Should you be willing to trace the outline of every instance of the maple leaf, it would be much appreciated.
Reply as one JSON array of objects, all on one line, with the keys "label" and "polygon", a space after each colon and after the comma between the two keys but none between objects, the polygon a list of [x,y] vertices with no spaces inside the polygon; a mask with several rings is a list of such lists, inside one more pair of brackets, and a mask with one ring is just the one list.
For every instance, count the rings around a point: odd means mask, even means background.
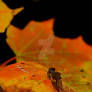
[{"label": "maple leaf", "polygon": [[0,0],[0,33],[3,33],[5,30],[9,25],[14,16],[19,13],[19,12],[23,10],[23,7],[15,9],[14,10],[9,8],[8,7],[2,0]]},{"label": "maple leaf", "polygon": [[91,85],[92,78],[89,76],[92,76],[91,68],[92,66],[92,47],[86,44],[83,39],[82,36],[77,37],[79,38],[71,39],[67,38],[67,39],[56,37],[53,30],[54,19],[53,19],[41,22],[39,22],[33,21],[29,22],[27,26],[22,30],[19,29],[11,25],[12,26],[9,26],[7,33],[7,42],[14,52],[16,54],[17,62],[21,62],[22,60],[28,62],[36,62],[46,66],[47,67],[54,67],[60,72],[61,72],[63,78],[63,82],[64,88],[66,92],[74,92],[92,92],[92,87],[91,89],[92,83]]},{"label": "maple leaf", "polygon": [[0,85],[3,89],[6,92],[25,92],[23,91],[28,92],[57,92],[53,87],[51,83],[51,82],[47,76],[47,70],[48,72],[47,68],[39,64],[32,62],[26,62],[22,61],[21,63],[18,63],[10,65],[4,68],[0,71]]}]

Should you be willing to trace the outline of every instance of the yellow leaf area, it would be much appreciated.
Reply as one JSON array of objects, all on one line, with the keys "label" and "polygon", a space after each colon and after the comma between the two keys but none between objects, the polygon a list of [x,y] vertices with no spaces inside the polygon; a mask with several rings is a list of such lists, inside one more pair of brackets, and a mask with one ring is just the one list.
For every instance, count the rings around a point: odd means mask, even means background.
[{"label": "yellow leaf area", "polygon": [[19,13],[19,12],[23,10],[23,7],[16,9],[13,10],[9,8],[8,7],[2,0],[0,0],[0,33],[3,33],[7,27],[7,25],[8,27],[10,23],[14,16]]},{"label": "yellow leaf area", "polygon": [[[50,67],[54,67],[58,70],[57,71],[61,72],[63,80],[63,82],[64,92],[92,92],[92,74],[91,70],[92,64],[92,47],[86,44],[83,40],[82,36],[78,36],[80,37],[73,39],[65,38],[67,39],[56,37],[54,33],[53,28],[54,19],[51,19],[46,21],[40,22],[32,21],[28,23],[28,25],[22,30],[19,29],[11,25],[8,29],[7,33],[8,39],[7,37],[7,42],[12,49],[16,55],[17,58],[17,62],[21,62],[23,60],[27,62],[33,61],[41,64],[44,65],[49,68]],[[60,31],[62,31],[61,29]]]},{"label": "yellow leaf area", "polygon": [[23,61],[20,63],[18,63],[10,65],[6,67],[1,70],[0,71],[0,85],[5,91],[6,92],[56,92],[53,87],[50,80],[48,79],[47,74],[47,68],[46,68],[43,66],[39,64],[32,62],[23,62]]}]

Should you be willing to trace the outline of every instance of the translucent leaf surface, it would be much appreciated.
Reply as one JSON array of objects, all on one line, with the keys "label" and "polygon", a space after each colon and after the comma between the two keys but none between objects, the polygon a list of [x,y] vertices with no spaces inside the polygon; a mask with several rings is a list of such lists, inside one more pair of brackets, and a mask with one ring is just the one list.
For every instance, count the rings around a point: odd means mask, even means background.
[{"label": "translucent leaf surface", "polygon": [[83,41],[82,36],[77,37],[79,38],[71,39],[66,38],[68,39],[59,38],[54,35],[53,28],[54,19],[50,19],[52,20],[49,20],[41,22],[37,22],[33,21],[29,22],[27,26],[22,30],[18,29],[11,25],[8,30],[7,35],[8,36],[7,41],[9,45],[15,53],[17,57],[17,62],[21,62],[21,60],[23,60],[27,62],[36,62],[46,66],[47,67],[55,67],[61,74],[63,78],[63,84],[65,92],[92,92],[92,74],[91,70],[92,64],[92,47],[88,45]]}]

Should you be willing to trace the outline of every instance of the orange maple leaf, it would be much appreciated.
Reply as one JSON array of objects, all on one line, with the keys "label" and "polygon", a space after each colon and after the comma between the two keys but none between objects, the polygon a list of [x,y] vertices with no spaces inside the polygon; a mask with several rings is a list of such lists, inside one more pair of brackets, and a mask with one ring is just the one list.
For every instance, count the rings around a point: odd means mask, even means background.
[{"label": "orange maple leaf", "polygon": [[[54,19],[53,19],[41,22],[39,22],[33,21],[29,22],[27,26],[22,30],[19,29],[11,25],[8,29],[7,34],[7,42],[14,52],[16,54],[17,62],[21,62],[22,60],[28,62],[36,62],[46,66],[47,67],[54,67],[59,71],[62,73],[64,83],[63,83],[65,86],[65,90],[67,86],[70,89],[67,91],[72,90],[75,92],[83,92],[88,89],[81,87],[84,85],[88,88],[89,92],[91,92],[92,91],[90,87],[92,86],[90,85],[85,85],[90,81],[91,83],[92,78],[89,77],[92,76],[91,68],[92,66],[92,47],[86,44],[83,39],[82,36],[77,37],[79,38],[71,39],[67,39],[56,37],[53,30]],[[76,88],[77,86],[77,90]],[[82,72],[84,73],[81,73]]]}]

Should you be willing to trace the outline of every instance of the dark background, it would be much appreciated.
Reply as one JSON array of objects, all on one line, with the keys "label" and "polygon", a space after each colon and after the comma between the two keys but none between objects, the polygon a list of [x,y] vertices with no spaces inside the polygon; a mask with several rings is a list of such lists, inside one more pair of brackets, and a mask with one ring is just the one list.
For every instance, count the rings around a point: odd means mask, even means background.
[{"label": "dark background", "polygon": [[[24,10],[22,11],[17,15],[14,18],[11,22],[11,24],[21,29],[23,29],[28,23],[28,22],[32,20],[41,21],[47,20],[51,18],[55,18],[54,29],[54,34],[59,37],[66,38],[70,38],[72,39],[77,37],[81,35],[83,36],[84,41],[88,44],[92,46],[92,37],[91,30],[92,32],[91,21],[91,14],[90,7],[83,5],[83,1],[82,3],[78,2],[60,2],[60,0],[3,0],[8,6],[9,8],[13,9],[18,8],[22,6],[24,6]],[[0,64],[1,64],[12,57],[16,56],[14,54],[5,41],[6,35],[6,33],[0,33]],[[16,62],[15,60],[10,63],[14,63]],[[7,32],[7,29],[6,30]]]}]

